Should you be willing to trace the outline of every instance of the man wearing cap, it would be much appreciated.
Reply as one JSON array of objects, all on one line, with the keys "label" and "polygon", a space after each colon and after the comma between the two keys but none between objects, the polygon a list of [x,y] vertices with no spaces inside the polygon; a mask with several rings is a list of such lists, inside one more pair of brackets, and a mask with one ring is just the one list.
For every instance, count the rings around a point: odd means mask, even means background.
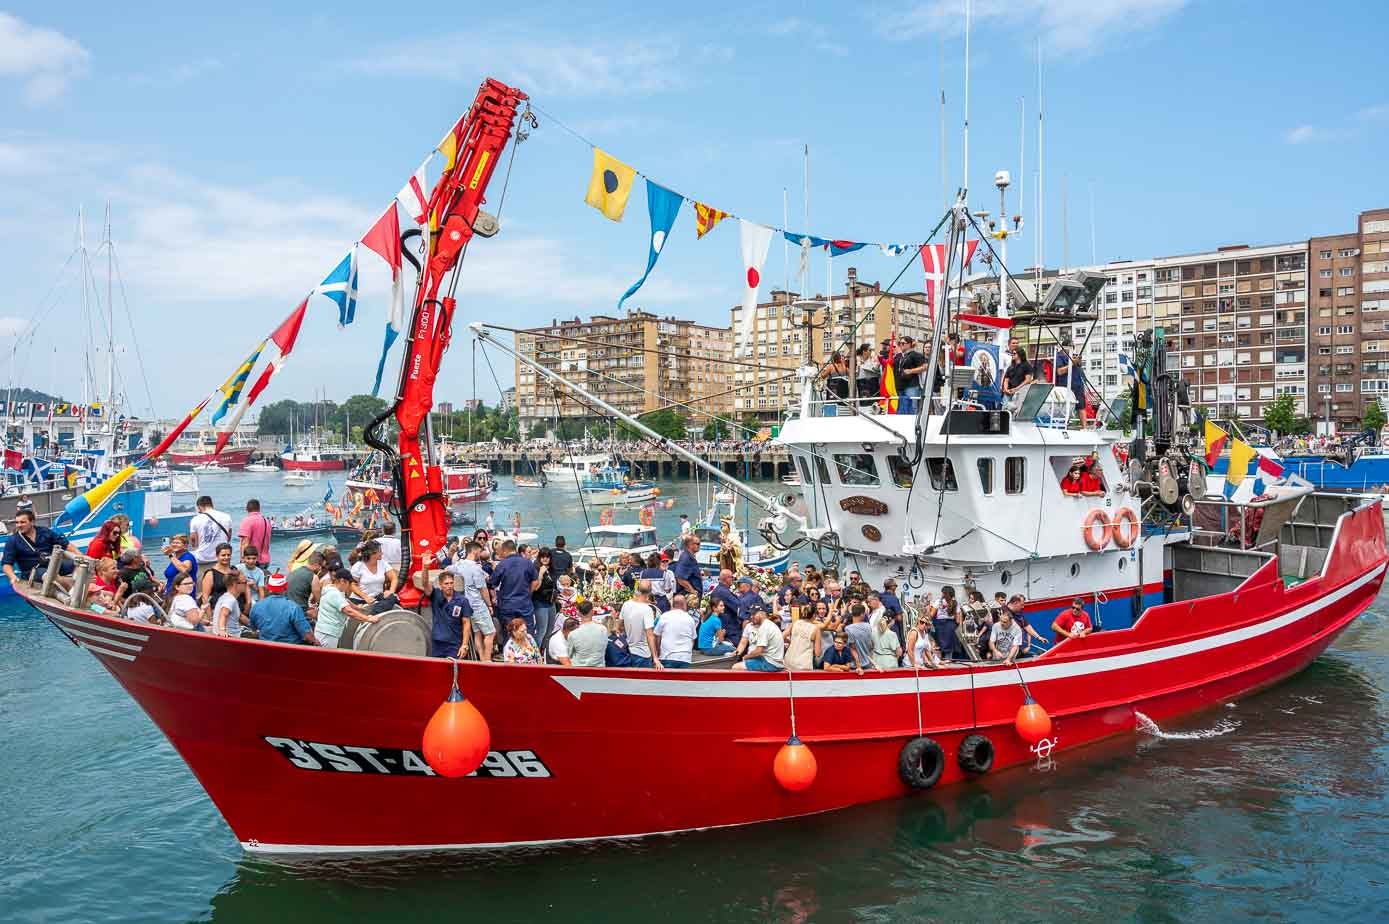
[{"label": "man wearing cap", "polygon": [[755,583],[751,578],[744,576],[737,580],[737,605],[734,611],[734,619],[730,621],[727,607],[725,611],[725,638],[736,645],[740,641],[744,628],[749,620],[753,606],[764,603]]},{"label": "man wearing cap", "polygon": [[928,365],[924,354],[917,349],[915,339],[909,335],[905,335],[900,338],[903,350],[895,359],[895,380],[899,395],[899,413],[908,414],[916,414],[923,394],[922,377],[926,371]]},{"label": "man wearing cap", "polygon": [[765,605],[758,603],[752,609],[748,631],[739,647],[745,657],[733,665],[733,669],[766,672],[777,672],[785,669],[783,660],[785,647],[782,631],[768,618]]},{"label": "man wearing cap", "polygon": [[1086,612],[1084,599],[1077,597],[1073,601],[1070,609],[1062,612],[1053,622],[1052,627],[1054,634],[1054,643],[1060,643],[1063,639],[1084,637],[1093,631],[1090,619]]},{"label": "man wearing cap", "polygon": [[257,631],[260,640],[280,643],[318,645],[303,609],[285,596],[288,581],[285,575],[277,571],[266,579],[266,596],[254,604],[249,615],[249,626]]}]

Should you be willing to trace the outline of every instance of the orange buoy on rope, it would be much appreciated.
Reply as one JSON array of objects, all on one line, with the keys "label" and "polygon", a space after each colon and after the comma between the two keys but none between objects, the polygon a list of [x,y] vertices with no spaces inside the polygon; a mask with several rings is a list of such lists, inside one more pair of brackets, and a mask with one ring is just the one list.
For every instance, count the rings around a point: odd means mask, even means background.
[{"label": "orange buoy on rope", "polygon": [[1115,545],[1122,549],[1129,549],[1138,538],[1140,527],[1137,516],[1132,509],[1126,507],[1119,510],[1113,521],[1113,538]]},{"label": "orange buoy on rope", "polygon": [[778,783],[786,790],[796,792],[804,790],[813,784],[817,773],[817,763],[812,751],[797,737],[793,734],[777,753],[774,761],[773,772]]},{"label": "orange buoy on rope", "polygon": [[639,517],[639,522],[644,527],[651,527],[654,523],[654,514],[652,510],[649,506],[645,506],[640,510]]},{"label": "orange buoy on rope", "polygon": [[479,710],[461,694],[457,684],[457,661],[453,665],[453,683],[448,697],[438,708],[429,721],[423,734],[422,749],[424,758],[430,767],[442,776],[450,778],[463,777],[477,769],[486,757],[490,747],[490,728]]},{"label": "orange buoy on rope", "polygon": [[1028,694],[1023,705],[1020,706],[1015,718],[1015,728],[1021,737],[1031,745],[1035,745],[1050,735],[1052,728],[1052,721],[1047,711]]}]

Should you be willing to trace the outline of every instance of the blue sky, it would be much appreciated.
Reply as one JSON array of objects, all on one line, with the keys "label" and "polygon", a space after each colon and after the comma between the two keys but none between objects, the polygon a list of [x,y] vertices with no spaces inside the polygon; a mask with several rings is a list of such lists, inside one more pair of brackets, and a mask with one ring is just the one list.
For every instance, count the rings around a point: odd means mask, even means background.
[{"label": "blue sky", "polygon": [[[80,395],[80,300],[72,283],[45,301],[73,244],[76,209],[111,202],[117,247],[155,410],[174,416],[202,397],[338,262],[466,105],[486,74],[521,86],[543,110],[670,188],[759,222],[781,226],[783,189],[790,189],[793,229],[801,230],[802,143],[811,145],[811,231],[826,238],[918,242],[941,215],[939,98],[944,70],[951,188],[961,181],[963,1],[886,4],[529,4],[516,10],[468,5],[296,4],[187,5],[17,4],[0,10],[0,351],[16,352],[19,382]],[[1346,2],[1320,14],[1304,4],[1149,0],[975,0],[970,163],[975,208],[996,208],[992,171],[1008,167],[1023,184],[1029,228],[1014,267],[1032,262],[1036,108],[1035,41],[1042,39],[1046,61],[1046,257],[1054,265],[1062,255],[1062,177],[1068,178],[1070,262],[1089,261],[1091,189],[1099,259],[1182,253],[1234,242],[1274,242],[1351,229],[1358,210],[1389,205],[1381,155],[1389,138],[1383,5]],[[636,192],[620,225],[583,205],[591,159],[588,147],[541,114],[541,128],[519,149],[498,239],[477,242],[464,265],[460,319],[527,325],[607,311],[644,267],[648,232],[644,193]],[[339,331],[332,302],[316,297],[296,354],[267,397],[344,396],[371,388],[386,306],[384,269],[365,254],[358,323]],[[698,242],[686,207],[650,281],[628,304],[723,325],[742,288],[737,229],[729,222]],[[460,324],[439,385],[441,401],[473,394],[470,340]],[[891,280],[902,263],[868,251],[835,260],[836,287],[851,264],[868,280]],[[137,412],[152,403],[128,345],[121,364]],[[1027,109],[1027,175],[1018,177],[1020,99]],[[784,266],[781,244],[774,244],[763,276],[780,285]],[[496,398],[491,373],[479,362],[478,395]],[[815,259],[811,283],[824,289],[825,262]],[[499,354],[493,361],[505,386],[512,364]]]}]

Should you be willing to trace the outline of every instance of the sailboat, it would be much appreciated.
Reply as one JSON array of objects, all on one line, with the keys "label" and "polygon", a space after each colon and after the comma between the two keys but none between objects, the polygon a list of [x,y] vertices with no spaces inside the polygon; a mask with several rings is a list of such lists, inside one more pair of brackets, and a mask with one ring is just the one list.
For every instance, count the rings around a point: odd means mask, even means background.
[{"label": "sailboat", "polygon": [[[1245,696],[1306,668],[1376,598],[1389,563],[1381,504],[1292,484],[1270,501],[1233,502],[1190,493],[1205,462],[1183,427],[1189,418],[1159,339],[1150,345],[1151,407],[1138,412],[1135,439],[1112,427],[1073,427],[1053,384],[1034,381],[1006,404],[979,388],[968,399],[933,385],[913,413],[887,414],[877,405],[844,415],[818,391],[812,366],[799,372],[799,400],[774,440],[789,451],[804,484],[790,504],[732,476],[472,321],[469,327],[484,349],[499,349],[541,380],[570,390],[767,511],[756,528],[769,545],[799,545],[874,585],[897,580],[908,618],[927,609],[926,593],[1026,594],[1016,604],[1040,631],[1071,618],[1052,646],[1018,661],[1007,625],[997,636],[1009,657],[978,662],[951,646],[941,667],[854,672],[729,670],[725,659],[681,669],[494,664],[426,657],[429,629],[413,577],[448,535],[447,501],[426,422],[442,349],[454,322],[451,289],[466,244],[499,226],[479,208],[517,123],[529,116],[523,92],[489,79],[451,137],[459,143],[430,200],[442,230],[428,244],[407,329],[432,332],[407,339],[392,409],[401,431],[393,447],[368,425],[365,440],[390,459],[403,546],[401,608],[332,649],[221,638],[95,612],[80,605],[89,575],[80,569],[69,592],[51,571],[18,590],[73,642],[90,652],[174,744],[248,853],[279,855],[511,847],[628,838],[784,820],[967,782],[986,787],[1003,768],[1041,765],[1090,743]],[[1020,334],[1081,321],[1105,282],[1080,272],[1058,277],[1041,304],[1013,314],[1004,270],[999,318]],[[927,382],[932,384],[947,326],[959,310],[946,297],[964,262],[966,232],[988,242],[963,190],[942,217],[949,266],[937,291]],[[1060,479],[1077,455],[1091,459],[1102,497],[1067,496]],[[698,798],[715,778],[737,780],[737,798]],[[774,631],[753,610],[750,623],[771,656]],[[593,786],[595,780],[640,780],[644,798],[633,800],[629,786]],[[209,708],[235,701],[224,721],[208,722]]]}]

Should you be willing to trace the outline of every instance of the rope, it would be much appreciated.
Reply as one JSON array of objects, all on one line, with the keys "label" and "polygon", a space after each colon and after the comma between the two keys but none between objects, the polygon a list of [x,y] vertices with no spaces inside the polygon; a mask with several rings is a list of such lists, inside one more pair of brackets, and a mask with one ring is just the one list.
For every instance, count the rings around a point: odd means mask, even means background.
[{"label": "rope", "polygon": [[794,683],[792,677],[792,672],[788,670],[787,675],[788,692],[790,712],[791,737],[798,737],[795,707],[794,692]]}]

